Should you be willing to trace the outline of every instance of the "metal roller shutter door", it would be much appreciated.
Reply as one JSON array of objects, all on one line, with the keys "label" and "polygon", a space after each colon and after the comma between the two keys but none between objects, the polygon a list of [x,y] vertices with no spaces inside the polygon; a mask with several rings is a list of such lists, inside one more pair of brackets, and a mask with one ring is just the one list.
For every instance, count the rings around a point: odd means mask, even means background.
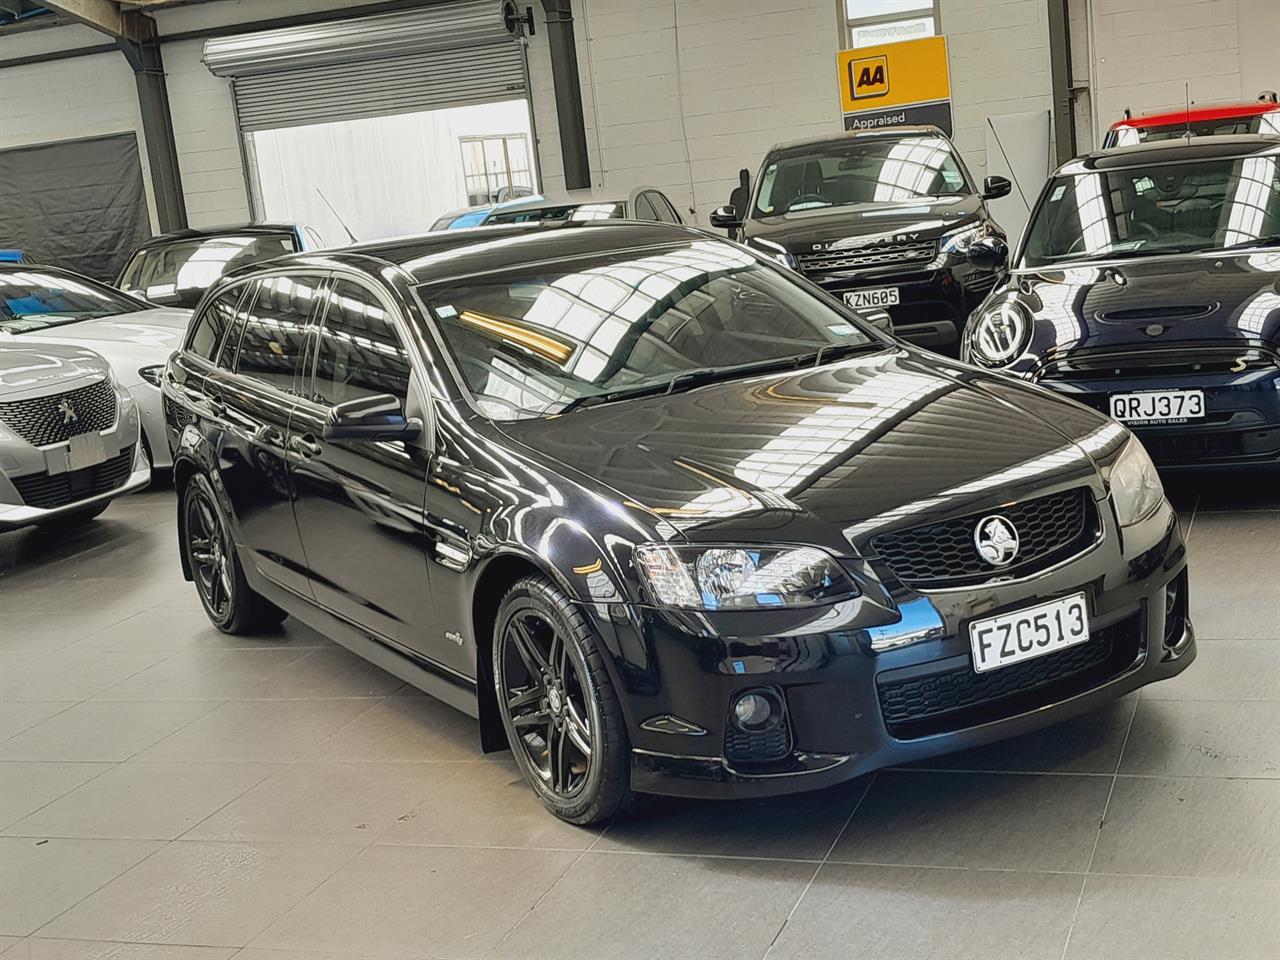
[{"label": "metal roller shutter door", "polygon": [[399,13],[206,41],[204,60],[214,74],[231,77],[242,132],[436,109],[518,98],[526,95],[524,48],[502,27],[497,4],[488,0],[469,0]]}]

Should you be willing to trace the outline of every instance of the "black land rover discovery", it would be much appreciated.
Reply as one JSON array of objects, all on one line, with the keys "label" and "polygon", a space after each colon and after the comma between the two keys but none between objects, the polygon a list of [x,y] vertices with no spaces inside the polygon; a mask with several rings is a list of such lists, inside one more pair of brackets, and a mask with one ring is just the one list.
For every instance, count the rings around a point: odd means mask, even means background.
[{"label": "black land rover discovery", "polygon": [[755,183],[736,191],[730,205],[715,210],[709,222],[750,246],[775,257],[857,309],[887,311],[896,335],[930,349],[955,354],[967,316],[994,285],[999,258],[991,254],[1006,243],[1004,232],[990,217],[985,201],[1007,195],[1011,181],[999,176],[986,177],[980,193],[948,138],[934,126],[905,126],[879,130],[858,131],[776,145],[767,154]]}]

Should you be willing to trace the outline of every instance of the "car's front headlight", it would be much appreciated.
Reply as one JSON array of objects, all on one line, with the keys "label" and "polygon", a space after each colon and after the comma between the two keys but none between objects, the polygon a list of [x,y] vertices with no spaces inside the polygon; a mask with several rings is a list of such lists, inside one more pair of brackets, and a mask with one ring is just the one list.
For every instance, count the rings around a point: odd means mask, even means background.
[{"label": "car's front headlight", "polygon": [[1032,320],[1026,308],[1016,301],[1006,300],[985,309],[968,334],[968,344],[974,359],[985,366],[1004,366],[1016,358],[1026,346],[1030,338],[1032,326]]},{"label": "car's front headlight", "polygon": [[749,244],[753,250],[786,267],[793,270],[797,269],[797,258],[779,244],[770,241],[757,238]]},{"label": "car's front headlight", "polygon": [[157,388],[161,387],[163,373],[165,368],[163,364],[151,365],[139,368],[138,373],[146,382]]},{"label": "car's front headlight", "polygon": [[1148,518],[1157,510],[1164,498],[1163,486],[1155,466],[1141,443],[1136,437],[1132,437],[1113,465],[1110,474],[1110,489],[1120,526],[1130,526]]},{"label": "car's front headlight", "polygon": [[635,549],[635,565],[655,605],[702,610],[754,610],[809,606],[856,595],[859,591],[834,558],[819,548],[786,546],[697,545],[646,544]]},{"label": "car's front headlight", "polygon": [[989,225],[986,221],[969,225],[950,232],[942,237],[940,245],[941,252],[953,255],[964,255],[973,242],[990,234]]}]

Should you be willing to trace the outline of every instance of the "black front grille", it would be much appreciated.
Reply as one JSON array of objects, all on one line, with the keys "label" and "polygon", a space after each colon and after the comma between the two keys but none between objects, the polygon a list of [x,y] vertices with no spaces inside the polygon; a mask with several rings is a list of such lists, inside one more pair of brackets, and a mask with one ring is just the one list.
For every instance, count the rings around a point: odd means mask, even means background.
[{"label": "black front grille", "polygon": [[1280,368],[1280,359],[1268,351],[1236,344],[1206,343],[1195,342],[1173,347],[1162,347],[1153,342],[1134,345],[1138,348],[1120,351],[1112,349],[1080,350],[1049,360],[1039,375],[1039,379],[1079,382],[1119,379],[1151,379],[1168,380],[1205,375],[1273,372]]},{"label": "black front grille", "polygon": [[889,732],[898,739],[912,739],[956,730],[1009,717],[1079,693],[1122,673],[1133,664],[1143,650],[1144,616],[1138,613],[1119,623],[1093,633],[1087,642],[1050,654],[980,674],[969,665],[939,672],[921,673],[915,668],[878,675],[877,686],[883,719]]},{"label": "black front grille", "polygon": [[1280,428],[1270,427],[1263,429],[1225,430],[1181,433],[1139,429],[1144,447],[1157,464],[1193,464],[1211,461],[1226,461],[1253,458],[1270,458],[1280,455]]},{"label": "black front grille", "polygon": [[92,467],[52,475],[44,473],[13,478],[12,482],[26,505],[44,509],[59,507],[116,489],[126,482],[131,471],[133,452],[131,448]]},{"label": "black front grille", "polygon": [[63,393],[35,398],[0,403],[0,420],[25,440],[37,447],[67,441],[71,436],[108,429],[115,423],[117,402],[115,391],[110,383],[106,380]]},{"label": "black front grille", "polygon": [[799,270],[806,275],[821,275],[834,272],[898,266],[917,269],[933,260],[936,252],[936,243],[932,241],[900,244],[876,244],[848,249],[817,251],[797,255]]},{"label": "black front grille", "polygon": [[[960,586],[1000,576],[1023,575],[1083,550],[1096,536],[1096,511],[1087,488],[1081,487],[1044,496],[1010,506],[879,535],[871,539],[871,549],[903,584],[918,588]],[[979,554],[974,539],[978,522],[991,513],[1005,518],[1017,532],[1020,547],[1014,563],[995,568]]]}]

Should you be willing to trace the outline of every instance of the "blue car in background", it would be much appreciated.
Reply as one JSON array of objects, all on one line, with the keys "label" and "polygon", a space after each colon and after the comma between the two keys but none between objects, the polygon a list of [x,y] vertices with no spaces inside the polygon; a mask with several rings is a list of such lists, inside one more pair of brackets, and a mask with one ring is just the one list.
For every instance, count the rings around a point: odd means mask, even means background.
[{"label": "blue car in background", "polygon": [[12,263],[31,264],[35,262],[20,249],[0,249],[0,263]]},{"label": "blue car in background", "polygon": [[531,193],[527,188],[517,187],[509,192],[505,190],[500,195],[501,199],[497,202],[473,206],[452,211],[439,217],[430,228],[431,232],[480,226],[487,222],[490,215],[511,205],[532,201],[542,201],[542,197]]},{"label": "blue car in background", "polygon": [[[979,366],[1004,371],[1101,410],[1134,430],[1161,466],[1280,465],[1280,138],[1254,135],[1159,141],[1092,154],[1064,165],[1048,181],[1035,206],[1012,270],[971,315],[963,336],[962,358]],[[1001,244],[983,243],[969,255],[995,262],[1008,257]]]}]

